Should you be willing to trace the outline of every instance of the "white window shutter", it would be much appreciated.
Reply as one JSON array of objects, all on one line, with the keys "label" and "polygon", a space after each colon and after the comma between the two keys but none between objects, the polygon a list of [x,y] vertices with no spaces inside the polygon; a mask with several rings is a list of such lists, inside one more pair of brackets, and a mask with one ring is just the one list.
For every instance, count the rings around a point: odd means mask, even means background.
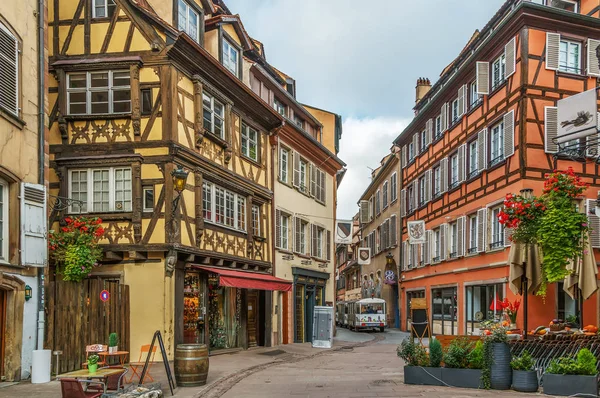
[{"label": "white window shutter", "polygon": [[18,117],[19,112],[18,105],[19,105],[18,96],[19,96],[18,89],[19,78],[18,73],[19,69],[18,44],[17,39],[6,29],[0,23],[0,58],[2,61],[0,69],[0,106]]},{"label": "white window shutter", "polygon": [[314,197],[317,196],[317,178],[318,178],[316,166],[310,162],[309,167],[310,182],[309,185],[309,192],[310,196]]},{"label": "white window shutter", "polygon": [[425,172],[425,202],[427,202],[431,201],[432,183],[432,170],[430,169]]},{"label": "white window shutter", "polygon": [[466,179],[466,171],[467,167],[466,162],[467,158],[466,154],[467,148],[467,144],[462,144],[458,149],[458,172],[459,182],[464,182]]},{"label": "white window shutter", "polygon": [[[296,217],[294,217],[294,252],[300,253],[301,245],[301,234],[302,222],[300,218]],[[304,254],[306,253],[302,253],[300,254]]]},{"label": "white window shutter", "polygon": [[487,128],[478,133],[478,161],[479,165],[478,166],[479,172],[481,172],[487,168]]},{"label": "white window shutter", "polygon": [[444,103],[441,108],[441,132],[444,133],[448,128],[448,110],[449,108],[448,103]]},{"label": "white window shutter", "polygon": [[600,50],[600,40],[588,39],[587,44],[587,73],[589,76],[600,77],[600,62],[598,58],[598,53]]},{"label": "white window shutter", "polygon": [[600,215],[594,213],[590,213],[590,211],[595,209],[595,200],[591,199],[586,199],[586,212],[588,219],[588,226],[590,229],[590,243],[593,248],[600,248]]},{"label": "white window shutter", "polygon": [[47,238],[46,190],[44,185],[26,183],[22,183],[20,196],[21,198],[21,265],[25,266],[40,267],[46,266],[48,249],[47,242]]},{"label": "white window shutter", "polygon": [[511,246],[511,242],[510,238],[511,238],[513,233],[513,229],[509,228],[504,228],[504,247],[509,247]]},{"label": "white window shutter", "polygon": [[359,215],[359,219],[361,224],[366,224],[370,222],[370,215],[369,202],[366,200],[361,200],[359,203],[359,210],[360,214]]},{"label": "white window shutter", "polygon": [[440,192],[443,193],[447,191],[448,189],[448,158],[446,157],[441,160],[440,165],[440,175],[441,183],[440,181],[441,188]]},{"label": "white window shutter", "polygon": [[443,261],[446,260],[447,256],[447,228],[448,224],[443,223],[440,227],[440,256],[439,261]]},{"label": "white window shutter", "polygon": [[514,110],[512,110],[504,115],[503,121],[504,123],[504,158],[506,159],[513,155],[515,151],[514,149],[515,141],[514,139],[515,131]]},{"label": "white window shutter", "polygon": [[326,247],[326,251],[327,251],[326,255],[326,259],[327,261],[331,261],[332,256],[332,252],[331,247],[332,249],[331,240],[331,232],[332,231],[328,230],[326,232],[326,240],[327,238]]},{"label": "white window shutter", "polygon": [[395,214],[391,216],[390,221],[389,227],[390,229],[390,245],[394,248],[397,244],[397,217]]},{"label": "white window shutter", "polygon": [[482,62],[480,61],[476,63],[476,76],[477,90],[477,94],[484,95],[489,94],[490,78],[489,73],[489,62]]},{"label": "white window shutter", "polygon": [[561,34],[546,32],[546,57],[545,68],[548,70],[558,70],[559,66],[560,46]]},{"label": "white window shutter", "polygon": [[516,38],[514,37],[505,45],[505,77],[507,78],[515,73],[516,69]]},{"label": "white window shutter", "polygon": [[558,145],[553,141],[557,138],[558,132],[558,116],[557,107],[551,107],[547,106],[549,107],[545,107],[545,113],[544,128],[545,132],[544,141],[545,153],[558,153]]},{"label": "white window shutter", "polygon": [[293,174],[292,183],[294,187],[299,188],[300,186],[300,157],[298,153],[294,151],[292,155],[293,155]]},{"label": "white window shutter", "polygon": [[421,149],[420,146],[420,135],[419,133],[415,133],[413,136],[413,144],[415,159],[419,153],[420,154]]},{"label": "white window shutter", "polygon": [[418,207],[419,209],[419,188],[418,179],[417,179],[413,181],[413,191],[414,209],[415,211]]},{"label": "white window shutter", "polygon": [[310,224],[310,230],[311,242],[312,242],[311,246],[310,255],[313,257],[317,257],[318,251],[317,252],[318,241],[317,237],[318,233],[317,229],[317,225],[313,224]]},{"label": "white window shutter", "polygon": [[432,231],[427,229],[425,237],[427,237],[426,238],[423,250],[423,261],[424,265],[428,265],[431,264],[431,247]]},{"label": "white window shutter", "polygon": [[458,93],[458,102],[459,116],[461,116],[465,114],[467,109],[466,105],[467,103],[467,85],[464,85],[459,88]]},{"label": "white window shutter", "polygon": [[465,243],[466,217],[462,216],[457,219],[457,256],[462,258],[465,254]]},{"label": "white window shutter", "polygon": [[400,215],[401,217],[405,217],[406,215],[407,206],[406,189],[402,189],[401,191],[400,200]]},{"label": "white window shutter", "polygon": [[486,251],[487,223],[487,212],[488,212],[487,208],[482,208],[477,211],[477,253],[481,253]]},{"label": "white window shutter", "polygon": [[404,270],[408,270],[408,256],[409,254],[408,249],[408,245],[407,241],[403,241],[405,242],[402,242],[402,269]]},{"label": "white window shutter", "polygon": [[426,123],[426,128],[427,146],[429,146],[430,145],[433,139],[433,119],[429,119]]},{"label": "white window shutter", "polygon": [[276,232],[275,239],[275,245],[277,248],[281,248],[281,211],[278,209],[276,209],[276,214],[275,219],[276,223],[275,234]]}]

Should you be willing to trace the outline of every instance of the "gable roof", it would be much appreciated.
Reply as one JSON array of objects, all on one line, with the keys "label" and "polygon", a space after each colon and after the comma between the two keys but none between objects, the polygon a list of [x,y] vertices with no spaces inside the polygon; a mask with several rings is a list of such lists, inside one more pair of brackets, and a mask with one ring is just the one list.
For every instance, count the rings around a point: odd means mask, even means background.
[{"label": "gable roof", "polygon": [[245,29],[238,14],[232,15],[221,14],[205,19],[205,27],[206,31],[214,29],[221,24],[231,24],[234,28],[239,38],[242,42],[242,46],[245,50],[249,50],[255,48],[252,40]]}]

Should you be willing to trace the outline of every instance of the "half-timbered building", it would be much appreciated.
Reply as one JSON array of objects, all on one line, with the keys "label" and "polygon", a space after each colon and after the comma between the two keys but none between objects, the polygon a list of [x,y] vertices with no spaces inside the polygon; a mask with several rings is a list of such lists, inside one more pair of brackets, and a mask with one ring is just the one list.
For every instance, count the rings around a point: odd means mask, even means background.
[{"label": "half-timbered building", "polygon": [[[594,147],[583,157],[575,161],[561,157],[553,140],[557,131],[556,100],[596,87],[599,74],[597,53],[600,35],[600,12],[596,2],[585,0],[529,1],[509,0],[442,73],[438,81],[431,87],[420,87],[422,97],[415,107],[416,117],[394,142],[401,147],[401,199],[403,272],[400,282],[403,329],[408,329],[410,299],[424,296],[429,303],[432,331],[436,334],[457,334],[478,333],[480,322],[495,318],[498,312],[493,305],[495,299],[514,298],[507,286],[509,234],[499,222],[497,216],[506,194],[531,188],[536,195],[541,193],[545,174],[554,169],[564,170],[570,166],[591,185],[579,206],[588,215],[593,231],[591,239],[594,248],[600,248],[600,218],[592,212],[599,186],[599,166],[594,160],[599,152]],[[564,292],[560,283],[548,287],[545,303],[540,297],[529,297],[529,325],[546,324],[549,319],[574,315],[578,305]],[[427,242],[412,250],[407,243],[407,220],[426,220]],[[595,324],[599,318],[598,293],[584,303],[584,322]]]}]

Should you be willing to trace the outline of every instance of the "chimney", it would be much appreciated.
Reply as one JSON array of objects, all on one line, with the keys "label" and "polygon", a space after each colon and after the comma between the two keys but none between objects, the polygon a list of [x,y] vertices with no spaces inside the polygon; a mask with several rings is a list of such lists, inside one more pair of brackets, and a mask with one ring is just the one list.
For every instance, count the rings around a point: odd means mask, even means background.
[{"label": "chimney", "polygon": [[416,103],[420,102],[423,97],[428,93],[431,88],[431,83],[429,79],[427,78],[420,78],[417,80],[416,89]]}]

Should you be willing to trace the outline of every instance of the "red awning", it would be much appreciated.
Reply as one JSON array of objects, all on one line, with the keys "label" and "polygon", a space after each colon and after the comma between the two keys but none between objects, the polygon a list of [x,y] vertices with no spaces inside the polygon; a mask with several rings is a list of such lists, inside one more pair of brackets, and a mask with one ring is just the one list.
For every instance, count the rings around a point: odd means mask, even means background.
[{"label": "red awning", "polygon": [[219,286],[242,288],[245,289],[251,289],[275,291],[292,291],[292,282],[277,278],[271,275],[229,270],[220,268],[196,265],[192,265],[192,267],[214,273],[219,275]]}]

